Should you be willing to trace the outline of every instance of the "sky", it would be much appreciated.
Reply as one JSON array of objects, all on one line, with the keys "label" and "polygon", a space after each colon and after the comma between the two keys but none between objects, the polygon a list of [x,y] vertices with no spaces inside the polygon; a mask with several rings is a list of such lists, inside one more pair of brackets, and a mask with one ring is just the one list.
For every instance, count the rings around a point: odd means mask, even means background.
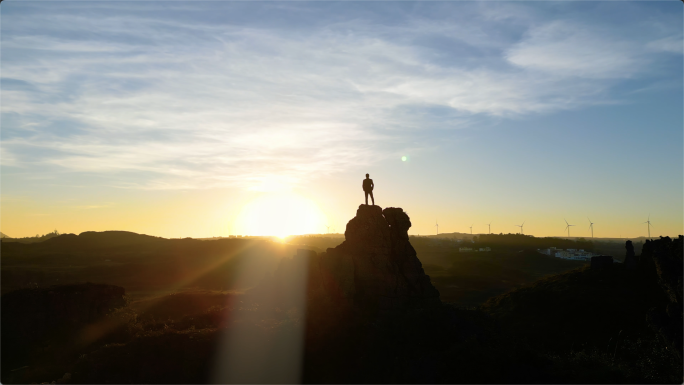
[{"label": "sky", "polygon": [[0,152],[0,231],[13,237],[59,232],[123,230],[165,237],[187,237],[342,232],[364,199],[361,182],[367,172],[374,181],[376,205],[403,208],[411,218],[415,235],[455,232],[492,233],[522,232],[537,236],[566,236],[569,222],[571,236],[591,237],[590,220],[596,237],[646,237],[649,217],[652,236],[684,234],[683,21],[682,1],[588,2],[467,2],[338,2],[138,1],[134,2],[5,0],[0,7]]}]

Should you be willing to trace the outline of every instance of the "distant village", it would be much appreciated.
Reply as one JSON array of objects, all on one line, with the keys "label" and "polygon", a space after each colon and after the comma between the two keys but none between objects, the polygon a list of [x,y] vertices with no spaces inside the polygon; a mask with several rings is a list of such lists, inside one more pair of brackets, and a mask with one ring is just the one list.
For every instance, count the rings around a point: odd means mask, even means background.
[{"label": "distant village", "polygon": [[468,247],[459,247],[459,252],[487,252],[491,251],[491,248],[489,247],[474,248]]},{"label": "distant village", "polygon": [[592,256],[595,255],[591,252],[586,251],[583,249],[568,249],[564,250],[553,247],[546,249],[538,249],[537,251],[548,256],[552,256],[563,259],[572,260],[590,261]]}]

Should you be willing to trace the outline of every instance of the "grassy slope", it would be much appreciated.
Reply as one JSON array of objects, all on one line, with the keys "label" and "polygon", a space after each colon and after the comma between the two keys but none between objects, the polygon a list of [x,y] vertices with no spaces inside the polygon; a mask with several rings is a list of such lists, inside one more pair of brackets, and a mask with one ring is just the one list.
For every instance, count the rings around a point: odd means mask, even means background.
[{"label": "grassy slope", "polygon": [[[11,242],[2,244],[2,292],[35,285],[42,286],[89,281],[123,286],[133,299],[170,292],[187,287],[197,287],[214,290],[243,290],[253,285],[274,268],[279,258],[292,256],[297,248],[306,248],[323,251],[344,241],[340,236],[307,236],[291,237],[285,244],[259,239],[221,239],[205,241],[189,239],[166,239],[126,232],[87,232],[79,235],[67,234],[40,243],[26,244]],[[564,261],[530,252],[519,254],[515,251],[465,254],[457,251],[458,243],[411,237],[417,253],[433,283],[439,289],[443,301],[456,303],[460,306],[477,306],[487,299],[547,274],[557,273],[580,266],[580,262]]]},{"label": "grassy slope", "polygon": [[583,266],[584,262],[563,260],[553,257],[542,255],[534,251],[525,251],[521,252],[498,252],[463,254],[459,253],[451,253],[451,267],[441,269],[439,265],[426,264],[425,269],[434,284],[440,292],[442,301],[451,303],[461,306],[478,306],[489,298],[506,292],[521,285],[532,282],[544,276],[563,272]]},{"label": "grassy slope", "polygon": [[544,278],[529,285],[490,299],[482,306],[484,310],[502,320],[511,331],[521,336],[528,337],[536,343],[552,347],[562,348],[591,341],[608,341],[622,330],[624,334],[644,333],[647,329],[645,315],[652,306],[664,306],[667,300],[654,280],[646,280],[635,272],[626,270],[620,265],[608,270],[592,270],[588,266],[561,274]]},{"label": "grassy slope", "polygon": [[655,336],[646,323],[646,314],[650,308],[666,306],[667,301],[654,276],[643,272],[628,271],[621,265],[615,265],[610,270],[591,270],[589,266],[545,278],[528,285],[490,299],[480,309],[495,317],[502,327],[503,333],[512,338],[519,344],[556,358],[555,372],[575,376],[578,365],[586,368],[576,380],[594,382],[624,382],[639,381],[651,382],[672,381],[681,383],[682,362]]},{"label": "grassy slope", "polygon": [[214,290],[245,289],[258,283],[266,273],[272,271],[280,258],[293,255],[297,247],[264,240],[238,239],[225,239],[213,241],[202,241],[190,239],[165,239],[124,232],[85,233],[78,236],[66,234],[39,244],[2,243],[2,293],[23,287],[82,282],[88,281],[123,286],[129,295],[148,295],[152,293],[172,292],[180,288],[196,286]]}]

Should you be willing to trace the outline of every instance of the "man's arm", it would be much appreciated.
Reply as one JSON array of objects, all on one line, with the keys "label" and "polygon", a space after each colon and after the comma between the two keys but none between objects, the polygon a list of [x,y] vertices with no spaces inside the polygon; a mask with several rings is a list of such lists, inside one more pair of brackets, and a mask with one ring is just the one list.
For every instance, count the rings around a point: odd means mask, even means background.
[{"label": "man's arm", "polygon": [[371,185],[371,190],[374,189],[374,183],[372,179],[371,178],[370,187]]}]

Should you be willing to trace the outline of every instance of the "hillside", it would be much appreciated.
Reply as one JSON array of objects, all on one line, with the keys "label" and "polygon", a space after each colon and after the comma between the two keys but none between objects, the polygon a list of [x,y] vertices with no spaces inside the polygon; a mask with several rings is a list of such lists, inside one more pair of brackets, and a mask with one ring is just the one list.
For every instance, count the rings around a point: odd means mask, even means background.
[{"label": "hillside", "polygon": [[[298,247],[321,252],[339,245],[345,240],[336,234],[294,236],[282,241],[274,241],[268,238],[220,238],[208,240],[189,239],[168,239],[121,231],[107,231],[60,235],[41,242],[26,243],[2,241],[2,293],[24,287],[44,287],[57,284],[92,282],[113,284],[124,287],[131,299],[167,293],[186,287],[193,287],[210,290],[244,290],[255,285],[263,277],[273,271],[281,258],[292,255]],[[561,260],[528,250],[520,253],[520,247],[495,245],[490,253],[458,253],[459,243],[447,240],[410,236],[410,240],[426,272],[442,295],[442,300],[461,306],[477,306],[490,297],[505,292],[522,284],[531,282],[547,274],[554,274],[582,266],[582,262]]]},{"label": "hillside", "polygon": [[[567,262],[532,252],[451,254],[430,257],[433,262],[450,263],[443,271],[458,277],[451,283],[474,287],[483,282],[512,281],[519,287],[487,300],[481,307],[464,308],[441,302],[440,277],[427,277],[406,232],[411,223],[401,209],[362,208],[352,221],[343,244],[320,253],[257,239],[193,240],[165,240],[127,234],[92,234],[53,241],[55,248],[19,244],[2,262],[5,275],[7,259],[27,268],[38,261],[54,271],[61,261],[99,261],[105,256],[122,265],[149,259],[153,264],[130,265],[124,276],[160,280],[174,271],[165,270],[173,265],[186,276],[173,276],[161,286],[169,290],[131,299],[126,288],[109,284],[82,284],[23,288],[3,295],[2,334],[2,383],[274,383],[295,382],[318,383],[681,383],[682,237],[646,242],[635,269],[629,270],[627,264],[612,264],[601,270],[584,266],[553,275],[554,271],[571,268]],[[253,266],[257,272],[265,265],[278,267],[269,275],[250,274],[257,283],[244,291],[188,289],[189,283],[225,283],[253,261],[262,261]],[[124,246],[93,242],[91,237],[119,237]],[[76,242],[88,249],[82,252],[60,246]],[[118,271],[99,278],[128,280]],[[275,261],[259,259],[266,255],[284,255]],[[143,283],[148,289],[163,281]]]},{"label": "hillside", "polygon": [[580,346],[593,342],[614,339],[622,331],[621,338],[639,335],[646,332],[646,314],[651,307],[667,305],[667,300],[655,280],[643,280],[633,271],[629,271],[620,266],[607,270],[593,270],[587,266],[572,271],[545,278],[518,289],[490,299],[483,304],[482,309],[502,321],[511,332],[529,340],[536,346],[563,350],[575,345]]},{"label": "hillside", "polygon": [[[682,317],[681,313],[682,283],[682,236],[673,241],[668,238],[646,242],[644,250],[635,269],[630,269],[622,263],[605,269],[593,269],[588,266],[546,278],[504,294],[491,298],[482,305],[481,309],[496,319],[502,327],[503,332],[535,350],[545,351],[552,355],[561,355],[569,361],[593,360],[592,366],[607,360],[622,372],[622,376],[643,378],[647,382],[673,381],[682,382],[682,364]],[[666,263],[669,268],[661,269]]]},{"label": "hillside", "polygon": [[[447,267],[427,263],[424,268],[440,291],[442,300],[462,306],[478,306],[489,298],[503,293],[524,284],[530,283],[547,275],[559,273],[585,266],[585,262],[565,260],[540,254],[535,251],[528,250],[516,252],[495,251],[486,253],[454,254],[450,260],[451,265]],[[429,260],[424,252],[421,261]]]},{"label": "hillside", "polygon": [[79,235],[66,234],[38,243],[2,242],[2,293],[26,287],[46,287],[54,284],[91,282],[112,284],[124,287],[134,297],[160,294],[173,291],[183,287],[194,287],[221,290],[226,289],[243,290],[254,285],[273,269],[280,258],[291,255],[297,247],[261,239],[237,238],[203,241],[191,239],[167,239],[127,232],[86,232]]}]

